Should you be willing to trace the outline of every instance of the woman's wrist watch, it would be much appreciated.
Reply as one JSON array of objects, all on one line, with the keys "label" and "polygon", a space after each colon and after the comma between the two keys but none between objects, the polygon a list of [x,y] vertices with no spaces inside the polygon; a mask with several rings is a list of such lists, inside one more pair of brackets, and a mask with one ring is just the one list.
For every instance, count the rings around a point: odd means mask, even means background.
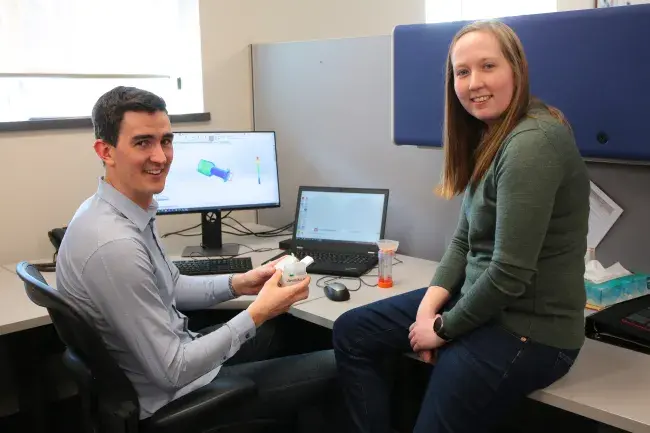
[{"label": "woman's wrist watch", "polygon": [[442,339],[446,341],[450,341],[451,339],[445,332],[443,321],[443,319],[441,315],[439,315],[434,321],[433,325],[433,329],[436,334]]}]

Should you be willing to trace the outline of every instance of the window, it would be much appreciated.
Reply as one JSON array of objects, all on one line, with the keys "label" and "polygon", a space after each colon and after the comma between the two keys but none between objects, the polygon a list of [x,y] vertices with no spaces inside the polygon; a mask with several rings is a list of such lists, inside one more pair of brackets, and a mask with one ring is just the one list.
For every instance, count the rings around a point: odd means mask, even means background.
[{"label": "window", "polygon": [[198,0],[1,0],[0,6],[0,122],[89,116],[94,103],[101,94],[118,85],[131,85],[155,92],[166,100],[170,114],[181,114],[203,112],[203,98]]},{"label": "window", "polygon": [[525,15],[530,14],[553,12],[557,12],[557,0],[494,0],[490,1],[482,0],[427,0],[426,5],[426,21],[429,23],[472,20],[497,18],[507,16]]}]

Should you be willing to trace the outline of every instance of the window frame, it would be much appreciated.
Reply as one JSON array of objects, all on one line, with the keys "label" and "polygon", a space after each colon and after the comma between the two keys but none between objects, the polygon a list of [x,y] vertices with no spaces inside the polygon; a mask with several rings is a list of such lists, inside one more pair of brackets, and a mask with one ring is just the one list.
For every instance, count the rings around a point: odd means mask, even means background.
[{"label": "window frame", "polygon": [[[36,131],[51,130],[67,130],[92,128],[92,122],[90,117],[60,118],[4,122],[0,122],[0,133],[9,132]],[[211,112],[196,112],[198,113],[170,114],[169,117],[172,124],[180,123],[211,122]]]},{"label": "window frame", "polygon": [[[202,39],[196,25],[200,19],[199,0],[170,0],[178,12],[175,23],[179,31],[176,45],[187,47],[191,43],[191,49],[184,49],[181,58],[187,60],[180,68],[173,66],[170,74],[167,70],[153,71],[111,71],[109,67],[104,73],[102,67],[83,71],[86,60],[82,57],[79,66],[66,70],[53,66],[52,71],[34,66],[34,70],[9,63],[5,68],[0,68],[0,78],[4,81],[3,88],[8,91],[3,109],[7,109],[0,121],[0,134],[4,132],[81,129],[92,128],[90,113],[91,106],[86,108],[95,93],[99,94],[117,85],[135,86],[154,91],[167,101],[170,120],[175,123],[211,121],[211,113],[206,110],[203,70]],[[78,90],[82,93],[65,103],[61,96]],[[158,79],[165,79],[164,83],[158,85]],[[7,16],[11,17],[11,7]],[[63,104],[59,107],[58,100]],[[31,105],[38,104],[38,108]]]}]

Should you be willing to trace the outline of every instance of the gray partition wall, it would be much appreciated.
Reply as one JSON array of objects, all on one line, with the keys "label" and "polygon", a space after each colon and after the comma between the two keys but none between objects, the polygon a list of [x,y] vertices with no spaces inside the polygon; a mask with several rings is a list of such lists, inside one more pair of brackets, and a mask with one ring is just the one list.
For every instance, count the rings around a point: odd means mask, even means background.
[{"label": "gray partition wall", "polygon": [[[282,206],[278,209],[259,210],[258,217],[261,224],[280,226],[294,220],[298,185],[389,188],[390,192],[386,237],[399,240],[401,253],[439,261],[456,225],[460,200],[446,201],[435,196],[433,190],[440,176],[443,157],[442,150],[395,146],[391,138],[391,36],[370,37],[253,45],[254,120],[256,130],[276,130],[278,142],[278,156]],[[622,217],[598,248],[597,256],[606,266],[617,260],[632,270],[650,272],[650,168],[618,165],[590,164],[589,168],[593,181],[625,209]]]},{"label": "gray partition wall", "polygon": [[426,150],[394,146],[391,141],[390,116],[390,60],[391,36],[371,37],[260,45],[253,46],[255,129],[260,130],[273,130],[277,131],[279,172],[282,204],[280,209],[260,210],[259,223],[277,226],[294,220],[298,185],[389,188],[390,193],[385,237],[399,240],[401,253],[438,260],[455,228],[460,200],[447,201],[436,197],[433,192],[441,171],[442,153],[438,150]]}]

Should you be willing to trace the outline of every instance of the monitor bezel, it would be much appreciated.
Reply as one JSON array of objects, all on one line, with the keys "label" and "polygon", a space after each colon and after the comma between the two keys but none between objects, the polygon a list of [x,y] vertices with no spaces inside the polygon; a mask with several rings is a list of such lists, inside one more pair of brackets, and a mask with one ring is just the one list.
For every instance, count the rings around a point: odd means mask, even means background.
[{"label": "monitor bezel", "polygon": [[225,211],[253,210],[262,209],[278,208],[282,205],[279,171],[278,151],[277,146],[277,132],[274,130],[256,130],[252,131],[232,130],[223,131],[207,130],[194,130],[190,131],[182,130],[173,131],[175,138],[177,134],[252,134],[272,134],[273,136],[276,165],[277,191],[277,204],[273,203],[233,206],[218,207],[214,206],[208,207],[199,207],[187,209],[162,210],[158,209],[157,214],[162,216],[167,215],[175,215],[199,213],[205,213]]}]

